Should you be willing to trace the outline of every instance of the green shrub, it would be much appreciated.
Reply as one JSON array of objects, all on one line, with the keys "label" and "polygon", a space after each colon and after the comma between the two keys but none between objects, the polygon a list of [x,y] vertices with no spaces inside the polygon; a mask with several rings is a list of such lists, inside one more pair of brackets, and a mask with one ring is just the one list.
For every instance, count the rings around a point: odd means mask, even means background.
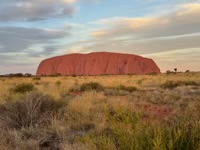
[{"label": "green shrub", "polygon": [[76,85],[72,87],[69,89],[69,92],[80,92],[81,91],[80,86],[76,86]]},{"label": "green shrub", "polygon": [[104,89],[104,87],[98,83],[96,82],[92,82],[88,83],[83,83],[82,85],[78,85],[78,83],[75,83],[75,85],[69,89],[69,92],[78,92],[93,91],[103,91]]},{"label": "green shrub", "polygon": [[194,81],[166,81],[165,83],[161,84],[161,87],[165,89],[171,89],[175,88],[179,86],[196,86],[200,85],[200,84]]},{"label": "green shrub", "polygon": [[132,86],[127,86],[129,87],[125,87],[125,91],[132,92],[136,91],[138,89],[136,87]]},{"label": "green shrub", "polygon": [[18,85],[12,89],[11,90],[16,93],[24,93],[32,91],[35,89],[34,85],[30,83],[23,83]]},{"label": "green shrub", "polygon": [[165,83],[161,84],[161,87],[165,89],[172,89],[177,87],[181,85],[180,84],[174,81],[166,81]]},{"label": "green shrub", "polygon": [[55,85],[56,83],[56,86],[60,86],[61,85],[61,81],[56,81]]},{"label": "green shrub", "polygon": [[104,89],[103,86],[96,82],[91,82],[89,83],[85,83],[80,86],[80,89],[83,93],[83,91],[89,91],[93,90],[98,91],[102,91]]},{"label": "green shrub", "polygon": [[[137,89],[137,88],[133,86],[126,86],[121,84],[117,87],[106,87],[107,91],[106,92],[106,96],[107,94],[110,95],[114,95],[112,94],[116,95],[114,94],[120,95],[124,95],[128,94],[123,92],[130,92],[130,93],[138,90]],[[120,94],[117,94],[118,93]]]},{"label": "green shrub", "polygon": [[39,77],[34,77],[32,80],[37,81],[42,79]]},{"label": "green shrub", "polygon": [[125,90],[123,91],[133,92],[137,90],[137,88],[133,86],[128,86],[120,85],[119,88],[119,90]]}]

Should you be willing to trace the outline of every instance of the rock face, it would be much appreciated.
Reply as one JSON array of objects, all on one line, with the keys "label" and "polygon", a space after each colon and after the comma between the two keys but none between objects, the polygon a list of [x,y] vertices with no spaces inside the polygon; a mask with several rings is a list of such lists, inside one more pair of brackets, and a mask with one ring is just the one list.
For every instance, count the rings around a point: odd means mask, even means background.
[{"label": "rock face", "polygon": [[98,53],[82,54],[73,54],[65,55],[47,59],[42,61],[39,66],[36,74],[37,76],[46,75],[60,74],[63,75],[97,75],[110,74],[114,75],[127,74],[146,74],[155,72],[156,73],[160,73],[160,69],[158,67],[152,59],[146,58],[140,56],[129,54],[110,53],[108,52],[96,52]]}]

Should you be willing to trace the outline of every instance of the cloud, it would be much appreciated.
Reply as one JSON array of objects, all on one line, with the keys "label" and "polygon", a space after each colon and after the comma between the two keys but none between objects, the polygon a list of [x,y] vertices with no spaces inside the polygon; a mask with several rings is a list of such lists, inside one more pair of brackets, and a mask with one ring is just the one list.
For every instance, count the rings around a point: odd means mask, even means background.
[{"label": "cloud", "polygon": [[70,35],[70,31],[60,30],[39,29],[35,28],[31,28],[13,27],[0,27],[0,35],[1,33],[0,40],[0,53],[18,52],[27,50],[31,47],[33,47],[36,45],[44,45],[49,43],[53,43],[55,40],[60,39],[66,37]]},{"label": "cloud", "polygon": [[99,0],[6,0],[0,0],[0,21],[6,22],[10,21],[31,22],[38,21],[42,20],[55,19],[63,17],[72,17],[75,13],[77,10],[76,3],[81,2],[93,3]]},{"label": "cloud", "polygon": [[76,48],[82,51],[82,52],[90,50],[93,51],[111,51],[126,52],[140,54],[145,54],[161,52],[190,48],[199,48],[200,46],[200,9],[200,3],[191,3],[177,6],[176,11],[169,12],[165,15],[153,17],[133,18],[126,18],[120,17],[116,18],[102,19],[95,22],[95,24],[100,25],[100,27],[90,32],[90,40],[80,43],[78,48],[76,43],[74,43],[74,52]]},{"label": "cloud", "polygon": [[92,32],[91,35],[94,38],[102,38],[107,37],[111,38],[118,37],[126,35],[132,35],[134,40],[135,39],[152,38],[156,37],[171,36],[200,32],[200,5],[199,3],[196,3],[192,4],[186,4],[179,6],[175,12],[171,12],[165,15],[157,17],[153,17],[133,18],[115,18],[103,19],[96,22],[98,24],[100,24],[107,27],[104,29],[97,30]]},{"label": "cloud", "polygon": [[75,5],[74,5],[76,2],[76,0],[29,0],[30,1],[24,0],[8,0],[10,1],[1,0],[0,11],[0,21],[33,21],[44,20],[61,17],[69,17],[73,15],[75,13],[76,9]]}]

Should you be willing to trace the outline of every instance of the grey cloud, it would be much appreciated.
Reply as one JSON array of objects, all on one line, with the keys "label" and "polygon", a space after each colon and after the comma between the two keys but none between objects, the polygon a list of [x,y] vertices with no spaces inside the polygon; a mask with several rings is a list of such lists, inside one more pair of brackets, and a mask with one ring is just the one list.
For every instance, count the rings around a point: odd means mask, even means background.
[{"label": "grey cloud", "polygon": [[34,46],[37,45],[43,44],[43,45],[51,43],[51,44],[55,42],[55,40],[60,39],[66,37],[70,35],[70,31],[61,30],[61,31],[48,30],[31,28],[13,27],[0,27],[0,53],[7,52],[7,53],[12,52],[18,52],[28,50],[29,48]]},{"label": "grey cloud", "polygon": [[[93,41],[87,42],[82,42],[80,48],[82,53],[89,50],[94,51],[110,51],[125,52],[139,54],[149,54],[153,53],[170,51],[180,49],[200,48],[200,33],[198,34],[183,36],[178,36],[172,37],[151,39],[137,40],[130,39],[118,40],[109,39],[105,40],[104,39],[100,40]],[[74,42],[74,46],[75,48],[75,44]]]},{"label": "grey cloud", "polygon": [[73,15],[75,13],[76,9],[75,5],[74,5],[69,2],[60,0],[54,1],[56,0],[41,0],[43,1],[37,0],[28,0],[30,1],[22,0],[12,0],[7,1],[1,0],[0,13],[0,21],[32,21],[45,20],[53,18],[62,17],[69,17]]},{"label": "grey cloud", "polygon": [[53,19],[63,17],[72,17],[75,13],[77,10],[77,8],[75,4],[78,2],[91,3],[97,2],[100,0],[27,0],[0,0],[0,21],[20,21],[30,22],[44,20]]}]

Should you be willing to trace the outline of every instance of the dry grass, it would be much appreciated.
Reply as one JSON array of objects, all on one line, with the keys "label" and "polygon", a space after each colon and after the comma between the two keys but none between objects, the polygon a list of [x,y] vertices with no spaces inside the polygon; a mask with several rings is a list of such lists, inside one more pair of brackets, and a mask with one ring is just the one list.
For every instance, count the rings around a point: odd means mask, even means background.
[{"label": "dry grass", "polygon": [[[55,149],[66,150],[64,149],[77,150],[127,150],[129,149],[146,150],[156,149],[161,150],[170,149],[196,150],[200,149],[200,78],[200,73],[194,73],[180,74],[167,75],[163,74],[159,75],[135,75],[113,76],[54,77],[30,78],[0,78],[0,149],[10,150],[15,149],[20,150]],[[15,92],[9,89],[13,89],[20,85],[26,85],[28,84],[34,85],[36,91],[26,90],[23,92]]]}]

